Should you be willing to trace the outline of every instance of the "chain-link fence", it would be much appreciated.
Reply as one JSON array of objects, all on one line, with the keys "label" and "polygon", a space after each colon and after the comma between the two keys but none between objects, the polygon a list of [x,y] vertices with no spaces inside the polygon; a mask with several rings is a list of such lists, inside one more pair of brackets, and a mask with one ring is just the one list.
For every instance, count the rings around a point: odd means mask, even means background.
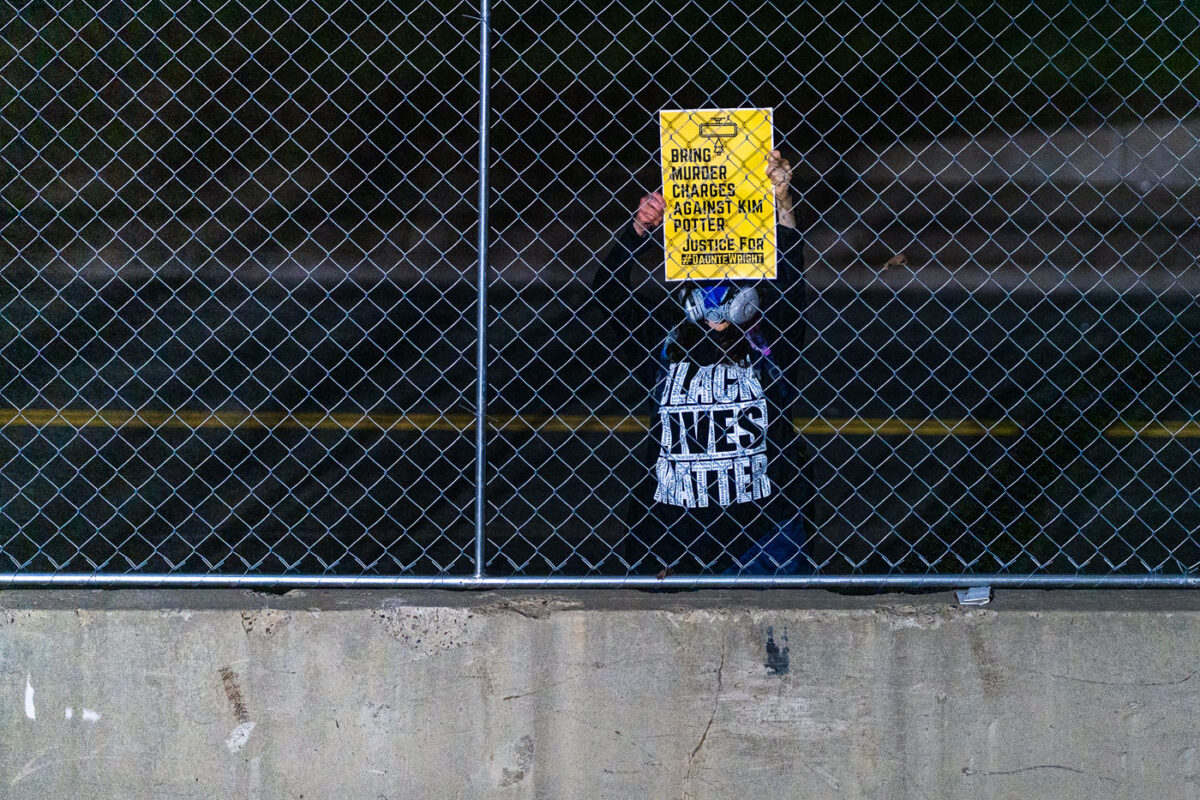
[{"label": "chain-link fence", "polygon": [[[1200,563],[1200,367],[1198,278],[1200,11],[1194,4],[810,2],[780,6],[435,0],[79,2],[9,3],[0,22],[3,187],[0,286],[0,572],[11,581],[347,581],[473,585],[567,582],[756,584],[1188,582]],[[780,278],[760,284],[760,313],[744,320],[690,318],[678,285],[666,282],[656,219],[634,226],[640,198],[661,187],[660,110],[773,108],[774,144],[789,163],[793,224],[779,214]],[[690,442],[701,459],[662,466]]]}]

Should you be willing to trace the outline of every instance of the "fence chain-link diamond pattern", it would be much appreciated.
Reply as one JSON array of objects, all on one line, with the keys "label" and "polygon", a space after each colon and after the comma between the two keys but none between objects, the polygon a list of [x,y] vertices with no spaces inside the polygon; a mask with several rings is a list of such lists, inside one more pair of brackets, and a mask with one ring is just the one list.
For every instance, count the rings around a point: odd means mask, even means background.
[{"label": "fence chain-link diamond pattern", "polygon": [[476,176],[458,157],[476,136],[475,38],[460,29],[461,9],[370,1],[337,5],[287,2],[29,3],[9,10],[3,28],[4,137],[3,398],[3,507],[0,570],[49,571],[371,574],[469,571],[472,443],[463,430],[475,368],[461,342],[474,339],[474,324],[459,313],[475,293],[456,265],[475,251],[469,195]]},{"label": "fence chain-link diamond pattern", "polygon": [[[1190,576],[1200,564],[1200,437],[1199,120],[1200,12],[1188,4],[807,2],[787,6],[422,0],[81,2],[10,3],[0,19],[0,574],[377,577],[597,580],[661,575],[845,580],[871,576]],[[780,215],[781,279],[763,287],[762,317],[721,331],[688,321],[676,285],[665,282],[660,230],[633,227],[643,197],[662,187],[658,115],[662,109],[773,108],[774,144],[789,163],[794,228]],[[748,473],[695,467],[693,508],[664,505],[659,450],[678,438],[670,399],[703,397],[678,373],[681,361],[702,368],[712,393],[740,391],[763,407],[770,493]],[[486,482],[476,486],[475,393],[480,367],[486,367]],[[478,208],[482,57],[488,79],[487,209]],[[735,436],[755,437],[754,416],[708,418]],[[477,282],[479,215],[486,214],[487,286]],[[480,288],[486,288],[487,327],[475,324]],[[702,506],[700,491],[731,501]]]}]

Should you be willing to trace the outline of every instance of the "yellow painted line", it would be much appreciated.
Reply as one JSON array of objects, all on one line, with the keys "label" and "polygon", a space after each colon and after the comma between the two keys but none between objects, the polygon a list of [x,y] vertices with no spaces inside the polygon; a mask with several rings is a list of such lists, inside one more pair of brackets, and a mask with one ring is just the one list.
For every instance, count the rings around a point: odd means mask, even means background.
[{"label": "yellow painted line", "polygon": [[488,420],[490,429],[507,433],[563,432],[570,433],[644,433],[650,429],[650,418],[643,416],[629,416],[555,415],[537,415],[505,416],[489,415]]},{"label": "yellow painted line", "polygon": [[443,431],[464,431],[474,428],[474,414],[447,414],[369,415],[349,413],[306,413],[218,411],[143,411],[57,409],[0,410],[0,426],[21,425],[40,428],[48,427],[95,428],[119,429],[126,428],[169,428],[247,430],[304,429],[310,430]]},{"label": "yellow painted line", "polygon": [[[356,413],[212,411],[143,411],[68,409],[0,409],[0,427],[138,429],[213,429],[231,431],[296,429],[323,431],[426,432],[464,432],[474,430],[475,416],[469,413],[360,414]],[[1009,437],[1021,434],[1021,426],[1010,420],[855,418],[795,418],[792,423],[801,434],[823,436]],[[650,417],[629,415],[548,415],[529,414],[516,416],[488,415],[489,430],[510,434],[558,433],[644,433],[651,428]],[[1127,421],[1111,426],[1104,434],[1114,438],[1200,438],[1200,423],[1188,421]]]},{"label": "yellow painted line", "polygon": [[798,418],[793,421],[799,432],[811,435],[842,435],[865,436],[875,435],[896,436],[910,435],[927,436],[1015,436],[1021,432],[1020,426],[1008,421],[956,420],[925,420],[894,418],[880,419],[861,418],[841,419],[810,419]]},{"label": "yellow painted line", "polygon": [[1200,423],[1189,421],[1123,421],[1112,426],[1105,432],[1108,437],[1120,438],[1200,438]]}]

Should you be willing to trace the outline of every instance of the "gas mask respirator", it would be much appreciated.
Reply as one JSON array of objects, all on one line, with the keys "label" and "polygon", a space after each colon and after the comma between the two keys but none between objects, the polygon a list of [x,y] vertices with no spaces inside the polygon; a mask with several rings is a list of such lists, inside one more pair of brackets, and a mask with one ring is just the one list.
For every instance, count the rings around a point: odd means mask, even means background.
[{"label": "gas mask respirator", "polygon": [[727,285],[682,289],[681,300],[688,319],[696,324],[730,322],[738,326],[742,326],[752,321],[758,316],[760,309],[758,292],[753,286],[742,287]]}]

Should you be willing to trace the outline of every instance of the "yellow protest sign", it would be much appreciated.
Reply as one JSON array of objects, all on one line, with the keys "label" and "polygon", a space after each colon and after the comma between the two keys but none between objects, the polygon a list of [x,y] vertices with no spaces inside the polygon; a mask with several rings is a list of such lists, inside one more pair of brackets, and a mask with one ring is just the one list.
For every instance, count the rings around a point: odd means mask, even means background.
[{"label": "yellow protest sign", "polygon": [[776,222],[773,190],[767,175],[767,159],[773,148],[772,109],[721,109],[660,112],[661,154],[665,203],[664,230],[667,281],[722,279],[774,279],[776,275]]}]

